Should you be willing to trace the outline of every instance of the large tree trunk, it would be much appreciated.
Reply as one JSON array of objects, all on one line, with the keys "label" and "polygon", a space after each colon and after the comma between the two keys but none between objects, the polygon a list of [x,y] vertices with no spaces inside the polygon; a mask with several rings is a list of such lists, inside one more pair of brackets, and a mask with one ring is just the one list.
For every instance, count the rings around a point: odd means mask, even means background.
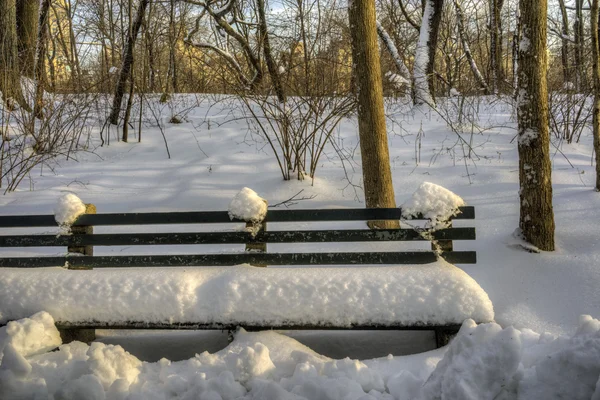
[{"label": "large tree trunk", "polygon": [[109,121],[111,124],[118,125],[120,110],[125,88],[130,72],[134,58],[133,51],[138,33],[140,29],[149,0],[141,0],[133,25],[128,38],[125,51],[123,55],[123,60],[115,92],[111,113],[109,117]]},{"label": "large tree trunk", "polygon": [[413,92],[413,101],[415,105],[424,104],[434,105],[434,73],[435,57],[439,30],[443,9],[443,0],[425,0],[425,6],[420,31],[419,39],[417,45],[413,70],[413,77],[414,81]]},{"label": "large tree trunk", "polygon": [[[367,207],[372,208],[395,207],[395,201],[390,166],[385,117],[384,115],[382,82],[379,52],[377,38],[375,11],[375,2],[371,0],[352,0],[349,6],[349,22],[351,33],[353,61],[358,92],[358,118],[365,198]],[[395,228],[399,226],[398,221],[370,221],[369,226],[373,228]]]},{"label": "large tree trunk", "polygon": [[592,46],[593,78],[595,98],[594,96],[593,121],[593,140],[596,165],[596,191],[600,191],[600,64],[599,66],[600,58],[599,25],[599,0],[593,0],[591,8],[591,24]]},{"label": "large tree trunk", "polygon": [[24,108],[29,109],[25,101],[21,88],[17,45],[16,20],[16,5],[15,0],[0,0],[0,91],[2,92],[3,98],[8,103],[9,98],[18,103]]},{"label": "large tree trunk", "polygon": [[36,49],[36,44],[38,33],[39,0],[17,0],[17,36],[18,40],[17,44],[21,73],[30,78],[34,78],[34,72]]},{"label": "large tree trunk", "polygon": [[522,31],[522,37],[519,49],[519,63],[518,130],[519,175],[520,185],[520,229],[525,240],[542,250],[550,251],[554,250],[554,232],[555,228],[552,201],[551,166],[549,154],[548,107],[547,84],[547,49],[546,45],[547,19],[547,0],[520,0]]}]

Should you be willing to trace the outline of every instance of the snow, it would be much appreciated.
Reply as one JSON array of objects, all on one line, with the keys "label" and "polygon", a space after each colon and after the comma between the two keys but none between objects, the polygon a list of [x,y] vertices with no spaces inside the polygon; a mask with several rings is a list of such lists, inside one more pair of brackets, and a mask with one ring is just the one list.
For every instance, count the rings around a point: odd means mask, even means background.
[{"label": "snow", "polygon": [[251,189],[244,187],[232,200],[229,205],[228,211],[231,219],[238,219],[256,223],[261,221],[265,218],[267,211],[267,204],[265,200],[259,196],[256,192]]},{"label": "snow", "polygon": [[86,212],[86,206],[79,197],[72,193],[64,193],[59,199],[54,209],[54,214],[57,224],[61,226],[69,226],[73,224],[78,217]]},{"label": "snow", "polygon": [[0,361],[2,361],[4,352],[8,347],[22,356],[29,356],[49,351],[57,347],[61,344],[60,336],[54,326],[54,320],[51,315],[46,312],[42,311],[33,315],[29,318],[24,318],[17,321],[11,321],[5,326],[0,328]]},{"label": "snow", "polygon": [[525,146],[529,146],[531,142],[537,138],[539,133],[532,129],[525,129],[518,137],[518,143],[521,145]]},{"label": "snow", "polygon": [[167,323],[194,322],[232,324],[276,325],[293,324],[349,326],[353,324],[460,324],[464,319],[472,318],[482,323],[494,319],[493,307],[487,295],[476,282],[459,268],[440,260],[432,264],[395,267],[320,268],[259,268],[250,266],[158,269],[159,268],[74,271],[57,268],[37,269],[36,274],[20,269],[6,269],[0,277],[0,322],[22,318],[42,310],[50,312],[56,320],[75,322],[97,321],[115,324],[131,321],[142,321]]},{"label": "snow", "polygon": [[[88,345],[78,342],[61,345],[58,351],[30,354],[3,341],[0,345],[7,349],[0,365],[0,396],[3,400],[47,398],[66,399],[287,399],[332,400],[345,399],[428,400],[454,399],[467,400],[496,399],[517,400],[563,398],[578,400],[597,399],[600,394],[597,383],[600,376],[600,321],[588,316],[581,316],[579,329],[574,335],[558,337],[510,327],[504,328],[495,323],[477,324],[471,320],[465,321],[459,333],[446,349],[409,357],[410,363],[403,363],[403,358],[390,356],[365,362],[349,359],[334,360],[318,354],[292,339],[270,331],[251,333],[241,330],[236,333],[234,341],[222,350],[215,353],[204,352],[186,360],[175,362],[165,359],[152,363],[142,362],[121,347],[97,342]],[[407,366],[433,359],[432,371],[424,376],[415,375]],[[38,335],[52,336],[58,333],[52,324]]]},{"label": "snow", "polygon": [[449,218],[459,213],[458,207],[467,205],[462,198],[444,187],[428,182],[423,182],[413,194],[410,200],[400,206],[404,218],[410,219],[421,213],[425,219],[429,219],[428,226],[434,229],[441,229],[449,226]]},{"label": "snow", "polygon": [[[512,235],[519,222],[519,184],[515,113],[510,97],[463,97],[464,109],[457,98],[437,98],[438,113],[415,113],[408,99],[386,99],[388,139],[395,195],[399,205],[425,181],[437,182],[463,198],[476,209],[476,220],[454,220],[454,226],[475,226],[478,240],[453,243],[457,250],[477,250],[478,264],[459,266],[489,295],[497,325],[514,331],[470,344],[467,350],[483,364],[494,348],[507,348],[509,358],[498,357],[504,370],[478,367],[491,388],[499,387],[488,377],[494,375],[508,382],[505,398],[537,398],[556,398],[553,391],[568,399],[582,391],[586,399],[600,400],[600,380],[592,368],[598,339],[593,332],[600,316],[600,223],[600,198],[595,190],[595,165],[591,165],[593,136],[590,129],[583,129],[580,143],[552,142],[552,172],[557,251],[534,254],[524,251]],[[376,375],[382,379],[386,390],[372,396],[423,397],[420,383],[426,382],[449,347],[414,355],[434,347],[430,332],[285,332],[303,342],[309,349],[288,337],[272,332],[239,334],[228,348],[226,332],[99,331],[99,340],[115,345],[96,344],[108,355],[116,351],[119,343],[142,363],[134,384],[122,373],[105,391],[101,371],[87,367],[89,346],[79,343],[65,345],[57,352],[23,356],[18,349],[8,348],[9,359],[0,368],[0,398],[10,400],[23,392],[26,399],[45,398],[63,389],[63,398],[123,398],[138,399],[200,397],[234,397],[241,393],[248,398],[292,398],[297,393],[315,393],[314,398],[348,394],[349,399],[367,396],[365,389],[380,387]],[[52,214],[57,198],[68,191],[97,206],[99,213],[223,210],[242,187],[249,186],[275,205],[299,193],[310,200],[299,201],[290,208],[363,208],[362,176],[356,117],[345,118],[327,144],[314,181],[283,181],[275,158],[267,143],[242,118],[239,101],[212,95],[175,95],[173,114],[188,110],[183,124],[162,126],[173,158],[167,159],[162,134],[149,113],[143,121],[143,139],[122,143],[112,131],[110,146],[99,147],[99,133],[106,118],[102,112],[95,116],[98,124],[90,123],[89,149],[34,168],[16,191],[0,196],[1,215]],[[146,308],[179,316],[183,312],[177,308],[191,292],[180,286],[180,269],[165,270],[157,284],[160,269],[110,270],[61,272],[63,280],[52,296],[68,296],[69,280],[90,289],[82,301],[88,304],[95,291],[106,286],[79,278],[90,272],[121,277],[134,287],[123,285],[118,297],[128,302],[172,291],[167,303],[150,302]],[[263,343],[275,368],[268,377],[235,384],[234,371],[229,371],[222,354],[232,351],[234,359],[247,346],[264,357],[254,344]],[[18,289],[23,301],[4,320],[29,316],[45,308],[35,292],[55,269],[20,271],[33,286],[20,285]],[[331,252],[355,251],[357,243],[269,245],[269,250],[280,252],[312,251]],[[479,391],[467,367],[472,367],[456,348],[441,383],[463,379]],[[269,223],[269,229],[364,229],[362,222],[324,222],[320,223]],[[469,146],[460,141],[444,119],[454,119],[459,108],[472,118],[473,134],[462,134]],[[3,248],[4,257],[30,257],[42,254],[65,255],[65,248]],[[421,250],[430,248],[427,242],[365,244],[365,251]],[[221,246],[193,246],[193,253],[243,251],[243,245]],[[97,255],[127,255],[141,247],[94,247]],[[179,246],[142,246],[146,252],[157,254],[182,254]],[[512,376],[514,352],[509,337],[520,338],[520,365]],[[13,228],[1,231],[36,234],[49,234],[48,228]],[[105,226],[94,228],[99,233],[126,233],[127,227]],[[132,282],[126,274],[154,275],[143,291],[143,279]],[[176,225],[170,231],[198,231],[198,226]],[[314,352],[342,358],[349,355],[362,361],[332,360]],[[576,332],[577,316],[588,313],[587,322]],[[16,270],[1,269],[0,277],[7,280]],[[140,226],[140,232],[158,232],[158,226]],[[14,305],[21,301],[16,296],[0,298],[0,307],[7,298]],[[67,303],[48,311],[71,312]],[[581,383],[573,384],[571,370],[582,376]],[[156,107],[159,96],[148,95],[148,104]],[[95,302],[108,296],[114,293],[99,290]],[[130,357],[114,357],[114,361],[128,365]],[[29,296],[38,308],[24,309]],[[481,346],[486,346],[487,358],[478,356]],[[156,363],[163,356],[176,361]],[[214,354],[194,357],[208,349]],[[11,137],[19,133],[9,128]]]},{"label": "snow", "polygon": [[400,89],[405,85],[409,84],[410,82],[399,74],[396,74],[390,71],[387,71],[385,75],[386,77],[389,81],[396,89]]}]

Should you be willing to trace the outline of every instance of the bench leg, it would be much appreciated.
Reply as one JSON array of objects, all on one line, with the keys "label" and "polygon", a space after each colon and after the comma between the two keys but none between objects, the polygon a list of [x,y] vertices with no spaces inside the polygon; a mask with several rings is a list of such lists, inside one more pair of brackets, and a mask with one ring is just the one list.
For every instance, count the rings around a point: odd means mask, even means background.
[{"label": "bench leg", "polygon": [[447,345],[452,337],[453,337],[458,333],[458,329],[454,328],[449,328],[441,327],[435,329],[436,349]]},{"label": "bench leg", "polygon": [[74,341],[78,341],[83,342],[89,344],[96,339],[95,329],[74,329],[71,328],[67,329],[58,329],[63,343],[65,344],[70,343]]}]

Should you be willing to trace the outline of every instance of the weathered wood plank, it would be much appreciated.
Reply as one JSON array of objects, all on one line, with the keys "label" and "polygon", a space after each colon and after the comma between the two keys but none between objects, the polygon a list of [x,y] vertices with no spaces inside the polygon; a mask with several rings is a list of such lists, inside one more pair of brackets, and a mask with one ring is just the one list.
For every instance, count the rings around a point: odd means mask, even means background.
[{"label": "weathered wood plank", "polygon": [[418,324],[410,325],[398,323],[390,324],[351,324],[346,326],[335,325],[324,321],[319,324],[313,324],[301,325],[294,321],[285,322],[281,324],[270,325],[258,325],[254,323],[246,323],[242,321],[233,323],[205,322],[193,322],[179,323],[132,321],[113,323],[109,323],[97,321],[83,321],[77,322],[61,321],[57,321],[56,325],[58,329],[72,329],[76,328],[99,329],[146,329],[161,330],[165,329],[172,330],[234,330],[241,326],[248,331],[275,330],[413,330],[417,331],[426,330],[439,330],[458,331],[461,325],[459,321],[453,323],[449,321],[449,325],[440,325]]},{"label": "weathered wood plank", "polygon": [[[190,266],[231,266],[245,263],[252,264],[283,265],[345,265],[366,264],[379,265],[422,264],[434,262],[437,258],[433,252],[418,251],[414,252],[364,252],[342,253],[244,253],[220,254],[166,255],[120,256],[66,257],[22,257],[0,258],[0,267],[29,268],[64,266],[68,262],[71,267],[84,266],[93,268],[150,267],[160,266],[167,267]],[[443,258],[450,263],[458,263],[471,264],[476,263],[476,253],[469,251],[443,253]]]},{"label": "weathered wood plank", "polygon": [[[422,241],[426,241],[419,232],[412,229],[388,230],[337,230],[293,231],[261,231],[254,237],[248,232],[241,231],[233,232],[185,232],[163,233],[111,234],[76,235],[36,235],[0,236],[0,247],[35,247],[58,246],[116,246],[157,245],[200,244],[234,244],[257,243],[293,243],[300,242],[313,243],[336,242]],[[432,233],[433,238],[437,240],[476,240],[476,228],[456,228],[439,230]]]},{"label": "weathered wood plank", "polygon": [[[83,215],[75,222],[74,226],[82,225],[87,226],[129,225],[166,224],[177,224],[224,223],[233,222],[226,211],[209,211],[207,212],[169,212],[147,213],[127,213]],[[397,208],[380,209],[337,209],[293,210],[271,210],[267,213],[266,222],[329,221],[353,221],[382,220],[401,220],[401,210]],[[0,216],[0,227],[32,227],[57,226],[53,215],[21,215],[17,216]],[[461,213],[451,219],[471,219],[475,217],[474,206],[460,207]],[[423,219],[421,215],[412,219]]]}]

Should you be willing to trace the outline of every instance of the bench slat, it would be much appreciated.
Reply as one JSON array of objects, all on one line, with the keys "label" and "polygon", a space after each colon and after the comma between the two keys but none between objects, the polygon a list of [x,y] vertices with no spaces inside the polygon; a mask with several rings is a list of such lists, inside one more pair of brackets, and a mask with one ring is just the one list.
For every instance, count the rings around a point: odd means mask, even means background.
[{"label": "bench slat", "polygon": [[[257,243],[334,242],[396,241],[428,241],[419,233],[412,229],[388,230],[366,230],[344,230],[288,231],[261,231],[254,237],[248,232],[243,231],[231,232],[194,232],[115,234],[65,235],[60,236],[52,235],[36,235],[0,236],[0,247],[33,247],[56,246],[115,246],[156,245],[201,244],[234,244]],[[476,240],[475,228],[462,227],[439,230],[432,233],[433,238],[437,240]]]},{"label": "bench slat", "polygon": [[[370,264],[374,265],[391,264],[425,264],[435,262],[437,258],[434,252],[416,251],[414,252],[363,252],[341,253],[247,253],[213,254],[163,255],[118,256],[66,257],[22,257],[0,258],[0,267],[30,268],[62,266],[67,262],[73,267],[111,268],[132,267],[149,267],[160,266],[167,267],[190,266],[229,266],[247,263],[252,264],[279,265],[303,265]],[[455,251],[443,253],[443,258],[450,263],[476,264],[476,251]]]},{"label": "bench slat", "polygon": [[[226,211],[211,211],[207,212],[174,212],[140,213],[94,214],[83,215],[72,225],[77,226],[133,225],[163,224],[220,223],[241,222],[243,221],[232,221]],[[345,209],[269,210],[265,222],[297,222],[320,221],[356,221],[379,220],[401,220],[401,212],[400,208],[381,208],[377,209]],[[0,227],[32,227],[57,226],[53,215],[20,215],[16,216],[0,216]],[[459,208],[462,212],[451,219],[475,219],[474,207],[469,206]],[[421,215],[412,219],[424,219]]]},{"label": "bench slat", "polygon": [[451,323],[447,325],[437,325],[421,324],[407,325],[398,323],[386,325],[382,324],[365,324],[361,325],[355,324],[347,326],[338,326],[324,322],[323,324],[315,325],[313,324],[301,325],[291,322],[287,324],[270,325],[266,326],[262,325],[239,323],[226,324],[220,323],[167,323],[153,322],[133,321],[122,323],[110,323],[95,321],[85,321],[74,323],[63,321],[57,321],[56,325],[58,329],[144,329],[162,330],[164,329],[173,330],[234,330],[241,326],[248,331],[279,330],[415,330],[415,331],[440,329],[457,331],[461,328],[461,323]]}]

